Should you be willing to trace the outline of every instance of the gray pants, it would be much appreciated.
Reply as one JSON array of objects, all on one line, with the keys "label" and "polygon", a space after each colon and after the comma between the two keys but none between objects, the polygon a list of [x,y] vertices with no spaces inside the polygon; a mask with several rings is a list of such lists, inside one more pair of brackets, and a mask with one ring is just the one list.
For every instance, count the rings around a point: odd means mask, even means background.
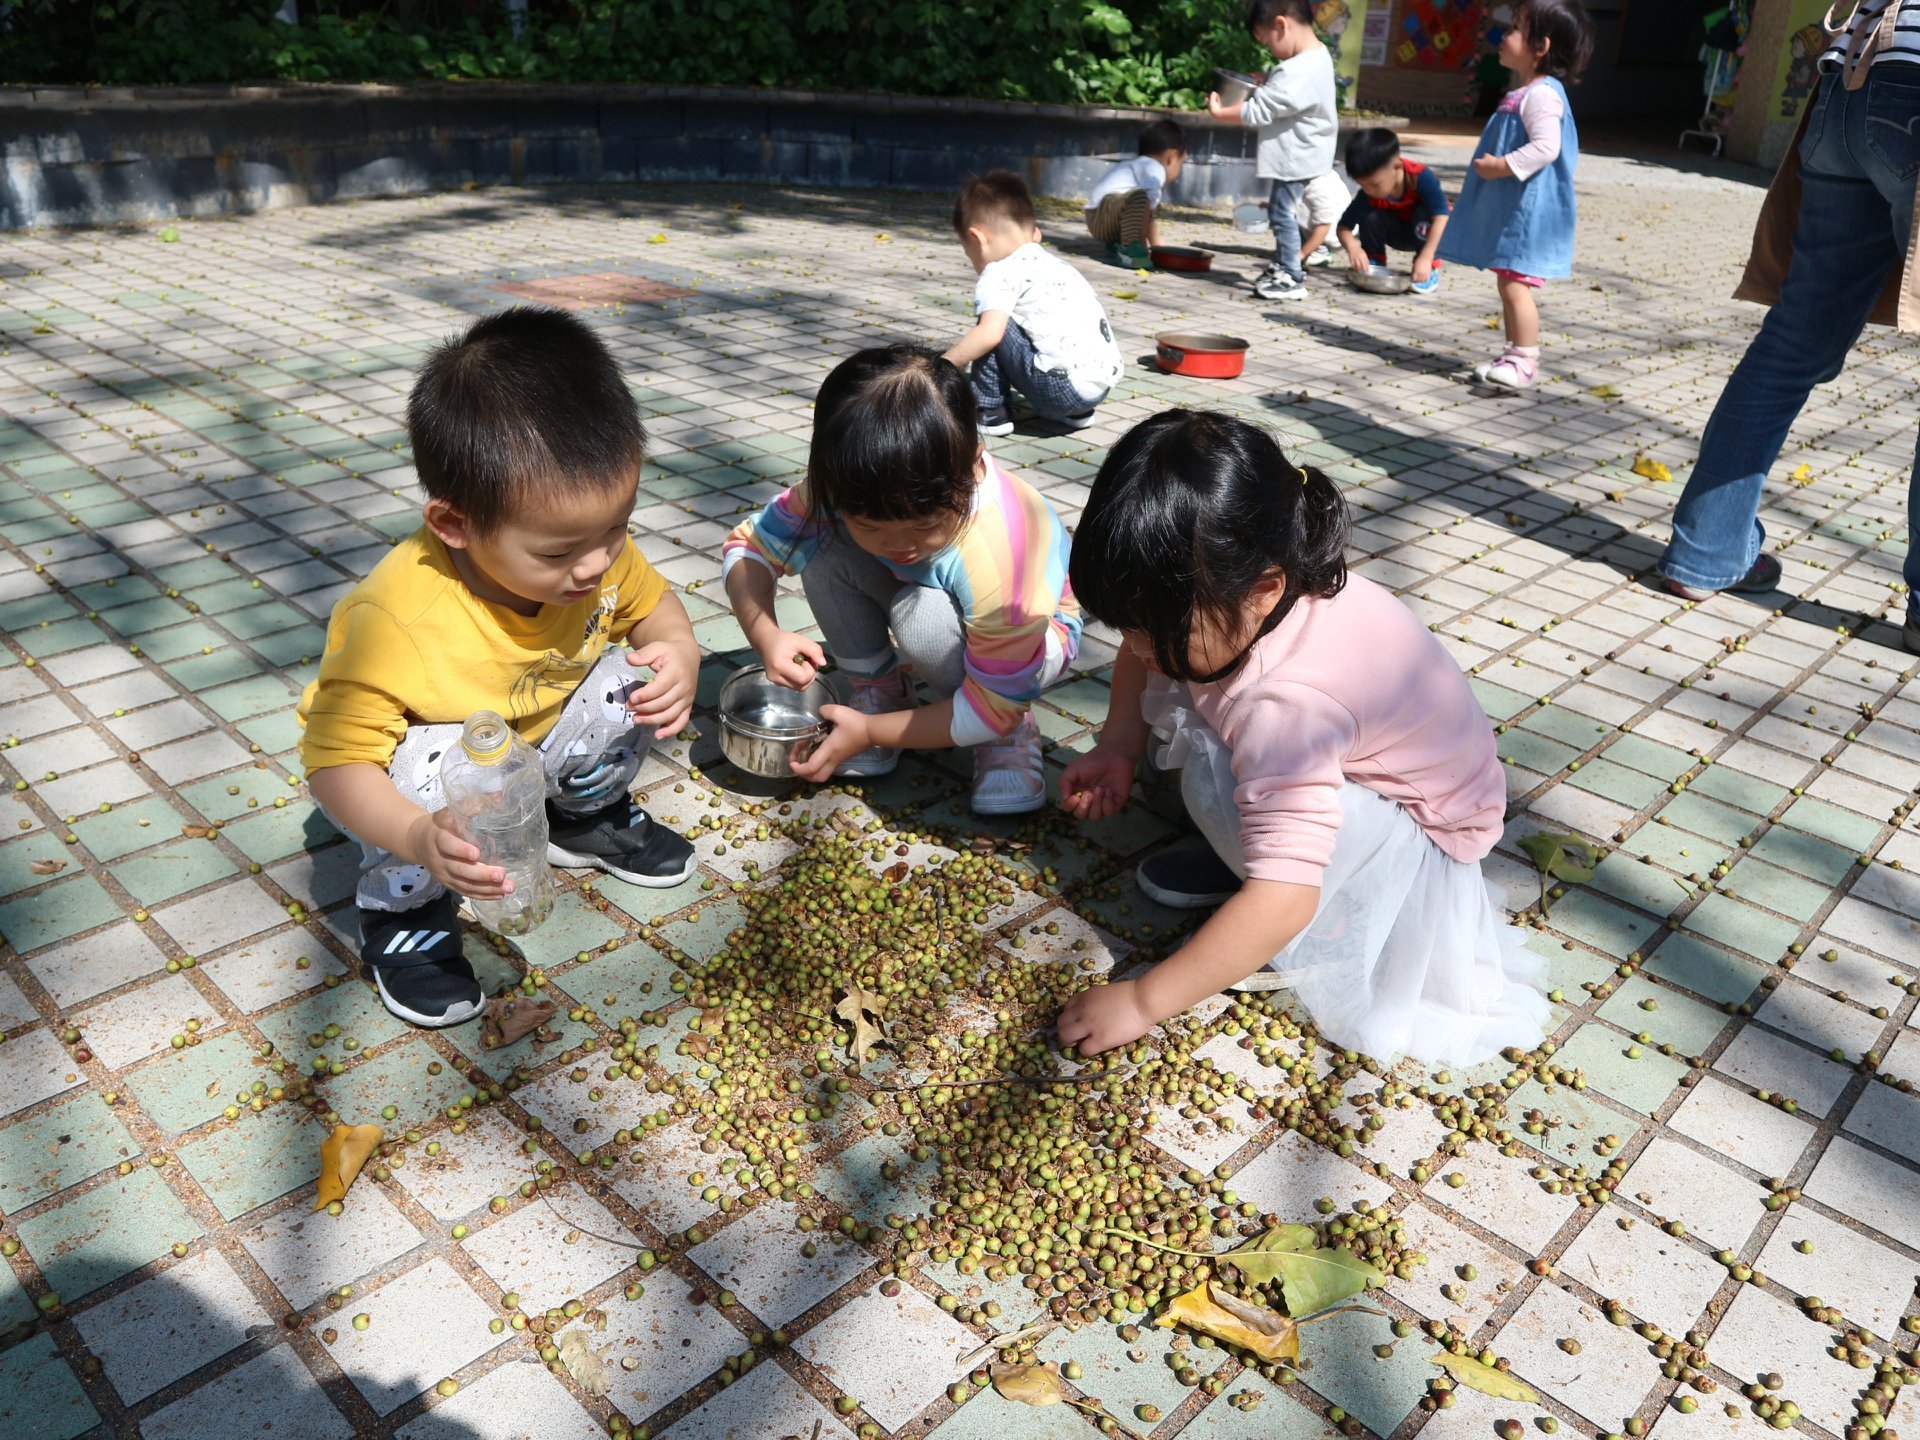
[{"label": "gray pants", "polygon": [[[583,802],[567,793],[565,782],[606,764],[614,767],[596,786],[616,786],[622,795],[632,786],[653,737],[652,726],[634,726],[625,705],[630,692],[646,682],[619,650],[610,647],[566,702],[558,720],[538,748],[543,758],[549,798],[561,813],[584,815],[612,803],[603,799]],[[461,724],[443,723],[410,726],[395,751],[387,772],[403,797],[431,814],[445,807],[439,772],[443,754],[460,743]],[[387,851],[362,841],[363,860],[355,898],[361,908],[392,912],[410,911],[438,899],[445,888],[421,866],[403,863]]]},{"label": "gray pants", "polygon": [[958,603],[946,591],[901,581],[883,563],[837,531],[820,545],[801,573],[804,593],[837,664],[856,680],[883,678],[903,660],[942,698],[956,694],[964,682],[965,631]]}]

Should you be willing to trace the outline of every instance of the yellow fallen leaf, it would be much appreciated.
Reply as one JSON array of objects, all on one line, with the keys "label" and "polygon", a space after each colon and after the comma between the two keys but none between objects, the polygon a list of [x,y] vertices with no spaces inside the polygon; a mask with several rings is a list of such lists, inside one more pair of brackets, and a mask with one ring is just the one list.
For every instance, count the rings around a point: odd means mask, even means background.
[{"label": "yellow fallen leaf", "polygon": [[1112,292],[1113,298],[1124,301],[1131,301],[1137,299],[1140,292],[1133,290],[1127,290],[1125,291],[1116,291]]},{"label": "yellow fallen leaf", "polygon": [[1632,467],[1632,473],[1655,482],[1668,482],[1672,478],[1669,469],[1662,463],[1646,455],[1638,455]]},{"label": "yellow fallen leaf", "polygon": [[1054,1405],[1067,1400],[1057,1364],[1017,1364],[1001,1362],[993,1365],[990,1372],[993,1389],[1004,1398],[1035,1407]]},{"label": "yellow fallen leaf", "polygon": [[342,1200],[367,1159],[384,1139],[380,1126],[369,1124],[350,1126],[338,1123],[321,1147],[321,1164],[315,1210],[321,1209],[333,1201]]},{"label": "yellow fallen leaf", "polygon": [[1815,477],[1810,465],[1803,462],[1793,471],[1790,477],[1795,483],[1804,486],[1811,484]]},{"label": "yellow fallen leaf", "polygon": [[886,232],[881,232],[875,235],[875,243],[878,244],[890,243],[892,237]]},{"label": "yellow fallen leaf", "polygon": [[1532,1389],[1503,1371],[1478,1360],[1443,1351],[1431,1357],[1431,1363],[1441,1366],[1460,1384],[1497,1398],[1523,1403],[1537,1403],[1540,1397]]},{"label": "yellow fallen leaf", "polygon": [[1165,1329],[1182,1324],[1247,1351],[1268,1362],[1297,1361],[1300,1352],[1297,1323],[1269,1309],[1243,1301],[1208,1281],[1175,1298],[1154,1324]]},{"label": "yellow fallen leaf", "polygon": [[1605,384],[1593,387],[1586,392],[1590,395],[1608,400],[1621,398],[1623,392],[1611,384]]},{"label": "yellow fallen leaf", "polygon": [[668,238],[665,232],[660,232],[651,237],[646,243],[651,244],[662,244],[667,243]]}]

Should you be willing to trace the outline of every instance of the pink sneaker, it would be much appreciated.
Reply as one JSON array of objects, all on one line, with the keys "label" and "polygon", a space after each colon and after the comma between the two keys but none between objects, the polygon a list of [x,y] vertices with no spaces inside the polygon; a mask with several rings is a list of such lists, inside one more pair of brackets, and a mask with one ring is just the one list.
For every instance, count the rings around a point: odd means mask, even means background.
[{"label": "pink sneaker", "polygon": [[1537,358],[1526,356],[1510,348],[1486,371],[1483,383],[1500,388],[1514,390],[1529,388],[1537,382],[1538,364]]},{"label": "pink sneaker", "polygon": [[[853,679],[850,705],[863,714],[873,716],[914,709],[917,703],[910,683],[903,672],[897,668],[886,676],[875,680]],[[877,777],[891,773],[897,766],[900,751],[893,747],[873,746],[844,761],[834,772],[837,777]]]},{"label": "pink sneaker", "polygon": [[1041,750],[1041,736],[1030,714],[1007,737],[975,746],[975,776],[971,797],[972,811],[982,815],[1015,815],[1036,811],[1044,804],[1046,788]]}]

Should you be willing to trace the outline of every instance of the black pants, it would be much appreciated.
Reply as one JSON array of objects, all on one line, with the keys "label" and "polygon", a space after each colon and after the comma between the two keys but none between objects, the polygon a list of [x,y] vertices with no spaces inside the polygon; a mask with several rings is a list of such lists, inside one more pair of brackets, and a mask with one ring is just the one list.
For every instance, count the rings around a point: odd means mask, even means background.
[{"label": "black pants", "polygon": [[1382,209],[1370,208],[1362,217],[1357,228],[1358,239],[1365,254],[1375,263],[1385,263],[1389,249],[1417,252],[1426,244],[1430,227],[1426,218],[1416,221],[1409,216]]}]

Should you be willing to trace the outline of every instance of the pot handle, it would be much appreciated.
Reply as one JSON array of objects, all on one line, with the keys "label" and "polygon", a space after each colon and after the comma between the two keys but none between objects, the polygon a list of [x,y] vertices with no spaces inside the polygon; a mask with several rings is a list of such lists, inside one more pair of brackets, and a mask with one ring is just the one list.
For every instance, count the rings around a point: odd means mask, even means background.
[{"label": "pot handle", "polygon": [[831,731],[833,727],[829,723],[822,721],[816,725],[812,732],[797,741],[789,758],[791,763],[805,763],[811,756],[818,745]]},{"label": "pot handle", "polygon": [[1183,363],[1186,357],[1186,352],[1176,347],[1163,344],[1157,344],[1157,356],[1161,363],[1171,368]]}]

